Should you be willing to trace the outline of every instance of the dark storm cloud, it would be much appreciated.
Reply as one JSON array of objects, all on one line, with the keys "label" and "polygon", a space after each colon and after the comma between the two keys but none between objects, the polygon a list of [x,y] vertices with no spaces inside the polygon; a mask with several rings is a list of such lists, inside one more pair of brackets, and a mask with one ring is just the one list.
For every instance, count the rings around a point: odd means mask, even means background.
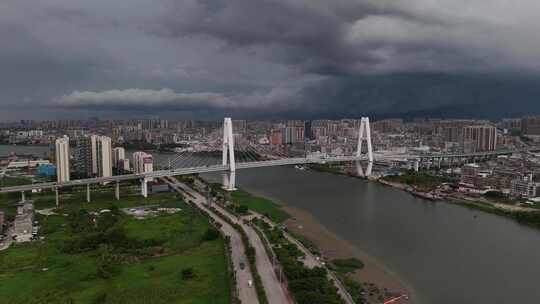
[{"label": "dark storm cloud", "polygon": [[[157,32],[172,37],[186,37],[195,36],[223,41],[230,47],[251,47],[263,54],[285,63],[301,67],[304,71],[328,75],[343,74],[355,75],[364,73],[431,71],[439,72],[476,71],[515,68],[521,61],[513,46],[500,44],[505,40],[527,42],[513,35],[533,34],[533,32],[521,17],[527,14],[525,9],[515,11],[515,15],[507,15],[505,9],[513,10],[507,2],[489,1],[483,6],[480,1],[439,1],[435,7],[430,0],[409,0],[407,5],[398,4],[394,1],[344,0],[337,1],[285,0],[223,0],[201,1],[189,0],[174,3]],[[500,66],[494,67],[492,60],[497,58]],[[526,1],[537,8],[533,1]],[[493,18],[486,18],[494,12]]]},{"label": "dark storm cloud", "polygon": [[102,114],[121,113],[125,114],[173,111],[212,116],[228,113],[248,117],[280,116],[295,117],[323,117],[356,116],[363,114],[386,115],[420,115],[442,112],[469,115],[499,115],[505,104],[511,101],[520,112],[537,111],[540,95],[537,78],[540,71],[540,40],[534,39],[539,29],[540,2],[533,0],[520,1],[520,5],[500,0],[411,0],[405,1],[369,0],[160,0],[151,2],[138,0],[132,2],[103,0],[87,1],[58,0],[50,2],[20,1],[0,3],[0,105],[9,105],[0,118],[12,118],[11,112],[23,116],[34,112],[24,112],[14,106],[32,104],[46,115],[57,110],[64,115],[84,115],[90,111]]},{"label": "dark storm cloud", "polygon": [[[365,52],[360,53],[355,51],[344,39],[347,23],[351,22],[352,16],[348,16],[333,9],[331,5],[322,7],[319,2],[295,1],[252,1],[246,0],[218,1],[193,1],[177,2],[173,5],[174,9],[165,18],[159,33],[173,37],[198,36],[220,39],[232,47],[270,47],[269,54],[263,49],[258,51],[266,55],[283,61],[288,64],[301,66],[304,70],[325,73],[342,73],[349,70],[351,62],[375,63],[377,59]],[[361,3],[350,7],[358,13],[356,18],[364,16],[369,13],[368,6]]]}]

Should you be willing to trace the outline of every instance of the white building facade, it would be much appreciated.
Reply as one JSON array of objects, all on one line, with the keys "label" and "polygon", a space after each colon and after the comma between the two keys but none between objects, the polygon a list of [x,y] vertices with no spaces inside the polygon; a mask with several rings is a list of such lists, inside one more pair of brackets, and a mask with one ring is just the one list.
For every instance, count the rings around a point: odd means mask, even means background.
[{"label": "white building facade", "polygon": [[97,148],[97,157],[98,177],[108,177],[112,176],[112,143],[111,138],[104,136],[100,136],[97,142],[96,148]]},{"label": "white building facade", "polygon": [[152,172],[153,170],[153,159],[152,155],[144,152],[137,152],[133,153],[133,172],[137,174],[144,173]]},{"label": "white building facade", "polygon": [[70,181],[70,166],[69,143],[69,139],[66,135],[64,137],[57,139],[55,143],[55,148],[57,172],[57,183],[61,183]]},{"label": "white building facade", "polygon": [[125,158],[125,149],[122,147],[117,147],[113,149],[112,159],[113,165],[113,167],[118,168],[119,168],[123,167],[123,163],[121,163]]}]

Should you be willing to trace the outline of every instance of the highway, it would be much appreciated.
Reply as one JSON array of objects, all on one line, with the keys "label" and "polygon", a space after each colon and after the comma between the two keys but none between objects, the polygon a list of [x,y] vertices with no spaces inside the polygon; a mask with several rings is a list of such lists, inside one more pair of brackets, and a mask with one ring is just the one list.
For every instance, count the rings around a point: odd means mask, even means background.
[{"label": "highway", "polygon": [[[231,256],[237,282],[237,287],[238,295],[242,303],[259,303],[255,289],[253,286],[249,286],[249,281],[253,282],[253,279],[250,267],[245,256],[245,248],[240,235],[234,228],[206,207],[206,199],[196,191],[190,188],[173,177],[169,178],[163,178],[163,180],[178,192],[186,192],[192,195],[193,199],[190,199],[201,209],[208,213],[216,222],[221,224],[221,231],[226,235],[230,237],[231,247],[232,251]],[[239,264],[244,263],[244,270]]]}]

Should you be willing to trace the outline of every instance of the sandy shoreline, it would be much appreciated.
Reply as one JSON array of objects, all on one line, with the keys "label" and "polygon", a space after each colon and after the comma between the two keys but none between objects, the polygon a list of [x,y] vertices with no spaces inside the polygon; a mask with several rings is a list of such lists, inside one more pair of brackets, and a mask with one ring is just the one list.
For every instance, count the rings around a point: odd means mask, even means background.
[{"label": "sandy shoreline", "polygon": [[380,262],[367,254],[347,241],[342,239],[324,226],[314,217],[310,213],[300,209],[282,204],[283,209],[293,217],[285,222],[286,226],[293,232],[304,236],[316,244],[322,254],[330,259],[355,257],[359,259],[365,264],[364,268],[353,273],[351,277],[359,282],[370,282],[374,283],[381,288],[387,288],[388,290],[408,294],[411,298],[405,303],[416,303],[414,295],[413,289],[400,279]]}]

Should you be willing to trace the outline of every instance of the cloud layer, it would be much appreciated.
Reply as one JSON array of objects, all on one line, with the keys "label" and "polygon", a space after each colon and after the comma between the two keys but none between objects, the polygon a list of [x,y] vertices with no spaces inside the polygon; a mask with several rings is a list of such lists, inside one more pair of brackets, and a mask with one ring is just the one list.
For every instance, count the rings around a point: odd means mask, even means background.
[{"label": "cloud layer", "polygon": [[[413,0],[405,1],[371,0],[159,0],[152,2],[135,0],[128,6],[117,0],[74,1],[60,0],[41,2],[20,0],[0,2],[0,106],[4,106],[0,119],[108,115],[112,109],[117,117],[137,113],[218,117],[229,110],[242,117],[329,117],[373,114],[382,116],[450,113],[473,116],[508,115],[506,104],[512,101],[515,115],[539,111],[540,40],[534,38],[540,27],[540,1],[522,0],[519,5],[505,0]],[[40,111],[27,112],[28,102]]]}]

